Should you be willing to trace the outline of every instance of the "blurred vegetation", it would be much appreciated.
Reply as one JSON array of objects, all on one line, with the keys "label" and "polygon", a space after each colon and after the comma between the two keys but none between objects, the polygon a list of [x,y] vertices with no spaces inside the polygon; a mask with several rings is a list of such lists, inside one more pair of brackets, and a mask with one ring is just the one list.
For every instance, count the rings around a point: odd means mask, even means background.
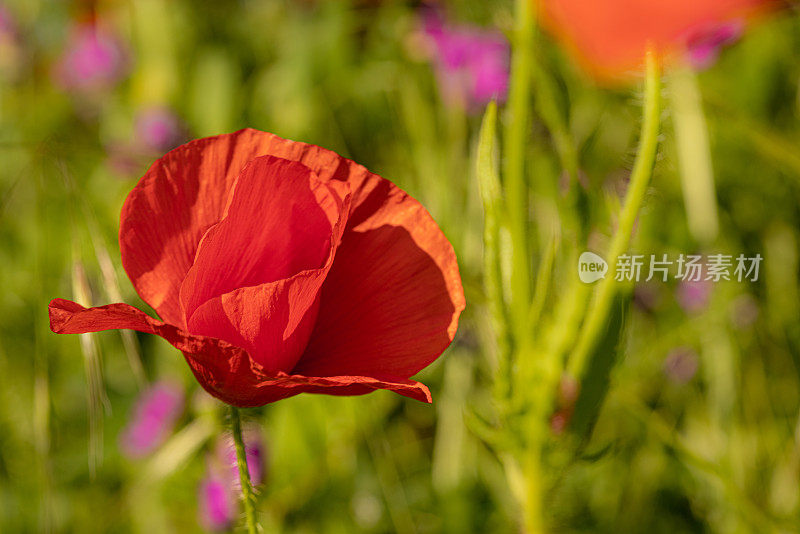
[{"label": "blurred vegetation", "polygon": [[[179,353],[154,336],[95,335],[90,343],[49,333],[46,304],[53,297],[84,298],[97,305],[121,299],[145,310],[120,265],[116,235],[121,202],[148,165],[163,152],[146,147],[136,138],[136,117],[153,105],[170,109],[180,120],[180,136],[186,139],[251,127],[330,148],[397,183],[429,208],[457,250],[468,303],[456,341],[443,357],[418,377],[432,388],[434,405],[421,404],[383,391],[352,398],[301,395],[245,413],[262,427],[269,462],[257,505],[265,532],[320,533],[518,532],[520,515],[493,424],[497,408],[492,392],[497,353],[483,282],[483,211],[473,164],[482,111],[458,107],[437,86],[433,67],[417,45],[418,6],[402,1],[252,1],[145,0],[98,2],[95,13],[124,49],[124,75],[112,85],[85,91],[61,87],[52,74],[74,25],[86,15],[87,5],[53,0],[7,1],[16,28],[0,42],[0,451],[0,532],[199,532],[197,493],[207,451],[226,423],[223,407],[200,390]],[[660,157],[638,221],[632,249],[644,254],[763,254],[762,275],[756,283],[714,283],[708,304],[690,312],[680,306],[675,282],[642,284],[634,291],[605,397],[599,397],[581,436],[551,424],[545,447],[545,506],[554,532],[794,532],[800,521],[800,303],[798,296],[798,231],[800,220],[800,21],[790,13],[756,26],[708,71],[687,74],[699,89],[708,129],[718,202],[719,236],[700,243],[687,225],[670,101],[675,89],[667,74]],[[533,121],[526,133],[533,265],[542,263],[560,209],[564,140],[575,149],[582,189],[581,232],[564,234],[576,241],[560,245],[544,310],[557,309],[575,281],[574,251],[606,249],[640,127],[639,89],[595,87],[544,34],[535,35],[539,80],[549,80],[551,102],[534,101]],[[130,365],[141,354],[145,378],[181,380],[191,399],[174,435],[151,457],[131,461],[120,454],[118,440],[142,385]],[[510,2],[474,0],[447,5],[449,19],[510,31],[514,22]],[[677,350],[696,360],[697,372],[676,380],[667,363]],[[566,126],[554,136],[553,115]],[[564,327],[545,320],[534,329]]]}]

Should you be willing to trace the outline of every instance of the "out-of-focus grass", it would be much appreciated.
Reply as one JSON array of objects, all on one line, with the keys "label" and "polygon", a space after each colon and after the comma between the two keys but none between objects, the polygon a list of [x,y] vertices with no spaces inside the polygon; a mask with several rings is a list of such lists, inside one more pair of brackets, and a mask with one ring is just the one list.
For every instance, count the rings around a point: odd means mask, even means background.
[{"label": "out-of-focus grass", "polygon": [[[196,489],[204,468],[202,432],[218,433],[225,421],[217,404],[200,392],[179,354],[157,338],[138,337],[146,376],[180,379],[195,396],[179,425],[197,432],[199,448],[182,462],[168,456],[163,479],[141,481],[149,462],[121,458],[117,441],[139,387],[119,333],[95,335],[110,409],[101,406],[103,454],[92,476],[84,358],[78,338],[50,335],[45,306],[53,296],[74,297],[71,279],[73,258],[84,266],[93,304],[109,302],[112,288],[98,263],[91,231],[110,252],[125,301],[143,307],[121,269],[116,238],[119,211],[125,195],[157,153],[129,153],[136,111],[154,103],[175,109],[192,138],[249,126],[332,148],[399,184],[427,206],[457,249],[469,305],[453,348],[421,376],[435,395],[432,407],[381,392],[354,398],[295,397],[247,414],[261,423],[269,452],[268,473],[258,503],[266,532],[516,532],[518,512],[489,431],[476,422],[495,413],[491,380],[495,354],[483,286],[481,203],[472,163],[480,118],[442,101],[429,64],[419,58],[413,47],[414,9],[403,2],[263,2],[215,3],[174,0],[99,3],[98,11],[129,48],[131,72],[116,88],[86,96],[66,94],[53,85],[50,72],[80,7],[57,1],[27,0],[7,3],[18,24],[20,55],[18,64],[0,78],[0,532],[196,532]],[[758,27],[697,79],[705,110],[719,204],[719,238],[702,249],[687,228],[669,106],[660,157],[632,247],[643,253],[760,252],[765,258],[759,283],[715,283],[707,309],[687,314],[675,302],[675,283],[648,284],[646,304],[632,306],[621,362],[611,371],[610,391],[591,436],[576,460],[568,435],[548,438],[546,507],[558,532],[788,532],[800,519],[800,442],[797,437],[800,382],[800,304],[797,299],[800,180],[798,98],[800,22],[789,15]],[[539,67],[551,77],[556,109],[538,106],[525,142],[533,219],[539,224],[530,261],[536,268],[544,259],[557,211],[565,143],[574,142],[587,205],[586,235],[595,247],[608,241],[620,184],[630,167],[640,111],[632,91],[601,90],[590,84],[548,40],[540,38]],[[471,1],[451,7],[454,18],[511,29],[511,3]],[[574,278],[573,252],[585,248],[577,239],[561,247],[545,309],[563,308],[562,294]],[[683,385],[664,374],[665,355],[677,347],[689,347],[699,357],[699,373]],[[566,131],[549,134],[560,116]]]}]

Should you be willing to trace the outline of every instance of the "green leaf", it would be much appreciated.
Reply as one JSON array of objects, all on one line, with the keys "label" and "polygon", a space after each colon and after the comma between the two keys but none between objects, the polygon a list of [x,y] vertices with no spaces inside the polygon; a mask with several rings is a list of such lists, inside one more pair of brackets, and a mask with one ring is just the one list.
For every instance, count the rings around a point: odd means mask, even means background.
[{"label": "green leaf", "polygon": [[609,390],[610,375],[613,368],[621,356],[623,348],[625,326],[629,301],[629,296],[617,296],[612,305],[605,324],[605,329],[599,342],[589,356],[589,365],[581,381],[578,397],[570,424],[570,430],[585,443],[590,436],[599,415],[600,410]]},{"label": "green leaf", "polygon": [[508,337],[509,330],[503,291],[503,280],[501,264],[501,245],[500,241],[503,207],[503,202],[498,170],[498,158],[496,144],[497,107],[494,101],[487,106],[480,131],[476,159],[476,172],[484,213],[484,266],[483,281],[492,319],[492,325],[496,335],[498,351],[498,372],[496,384],[499,397],[506,397],[510,387],[510,368],[509,355],[510,345]]}]

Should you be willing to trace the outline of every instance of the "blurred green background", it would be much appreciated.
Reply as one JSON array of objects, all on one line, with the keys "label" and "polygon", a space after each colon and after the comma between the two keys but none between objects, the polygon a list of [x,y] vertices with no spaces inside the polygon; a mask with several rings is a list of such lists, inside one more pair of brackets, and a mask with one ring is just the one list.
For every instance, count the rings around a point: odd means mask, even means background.
[{"label": "blurred green background", "polygon": [[[301,395],[246,413],[260,427],[268,461],[257,507],[265,533],[452,533],[519,532],[519,513],[503,458],[479,422],[492,417],[493,342],[482,283],[482,211],[472,164],[482,108],[463,104],[437,84],[437,71],[420,40],[420,5],[399,1],[231,1],[155,0],[79,2],[20,0],[4,2],[0,42],[0,499],[0,532],[200,532],[198,491],[214,441],[225,427],[225,409],[199,389],[181,355],[159,338],[102,333],[85,342],[49,332],[46,303],[53,297],[82,298],[95,305],[121,300],[145,309],[121,268],[116,233],[121,202],[150,163],[174,145],[188,139],[251,127],[335,150],[402,186],[429,209],[457,250],[468,303],[457,338],[446,354],[417,378],[430,386],[435,404],[425,405],[383,391],[352,398]],[[719,235],[702,244],[687,226],[674,128],[675,85],[666,80],[663,140],[656,169],[632,247],[644,254],[759,253],[765,258],[758,282],[718,282],[686,304],[674,281],[637,286],[608,394],[578,454],[554,421],[548,443],[546,509],[554,532],[793,532],[800,521],[800,301],[798,297],[798,233],[800,189],[800,22],[790,12],[759,24],[706,71],[688,74],[701,92],[717,188]],[[561,116],[577,153],[587,206],[588,243],[603,250],[638,134],[640,105],[637,88],[597,88],[546,35],[537,36],[538,62],[555,90],[549,107]],[[130,365],[140,354],[146,381],[175,380],[186,390],[187,406],[163,446],[142,459],[121,455],[119,440],[143,384]],[[562,179],[561,160],[549,125],[535,113],[527,144],[534,233],[551,225]],[[77,25],[88,23],[91,15],[117,45],[111,75],[86,87],[58,73]],[[514,19],[509,1],[466,0],[445,5],[448,21],[510,31]],[[142,134],[142,117],[154,109],[168,112],[167,140]],[[554,307],[576,271],[565,261],[558,264],[547,309]]]}]

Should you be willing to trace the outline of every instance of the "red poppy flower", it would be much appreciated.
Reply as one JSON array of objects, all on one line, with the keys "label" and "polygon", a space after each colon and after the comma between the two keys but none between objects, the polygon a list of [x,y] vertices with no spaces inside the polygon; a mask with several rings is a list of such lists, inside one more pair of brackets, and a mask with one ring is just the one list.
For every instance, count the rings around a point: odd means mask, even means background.
[{"label": "red poppy flower", "polygon": [[231,405],[258,406],[304,392],[354,396],[383,388],[430,403],[429,389],[409,378],[435,360],[452,341],[465,303],[454,250],[426,210],[398,187],[355,163],[320,147],[286,140],[271,134],[248,129],[236,133],[197,140],[177,148],[155,162],[128,196],[121,213],[120,242],[123,265],[139,295],[157,311],[163,323],[124,303],[89,308],[58,298],[50,303],[50,328],[57,333],[82,333],[113,329],[131,329],[158,335],[182,351],[196,378],[208,392]]},{"label": "red poppy flower", "polygon": [[777,1],[767,0],[615,0],[597,1],[575,0],[538,0],[544,24],[564,42],[590,72],[603,80],[617,79],[641,68],[648,45],[652,45],[662,58],[686,46],[693,38],[715,30],[721,24],[746,20],[776,5]]}]

